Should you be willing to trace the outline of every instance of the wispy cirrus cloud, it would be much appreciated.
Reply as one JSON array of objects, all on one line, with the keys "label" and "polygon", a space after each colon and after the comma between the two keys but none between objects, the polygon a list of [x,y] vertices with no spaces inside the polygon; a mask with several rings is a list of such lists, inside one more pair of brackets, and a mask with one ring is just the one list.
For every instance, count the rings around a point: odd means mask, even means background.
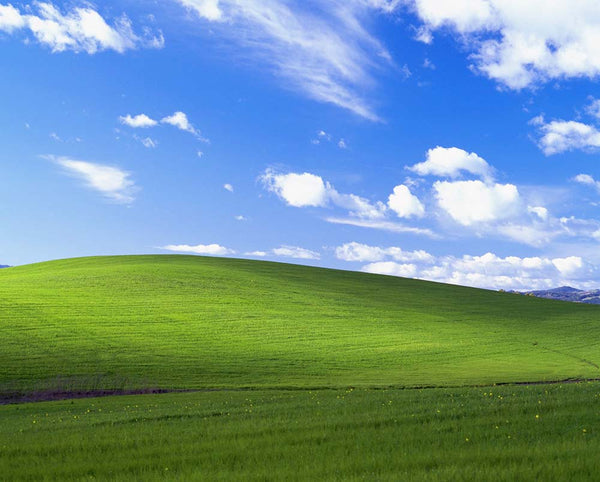
[{"label": "wispy cirrus cloud", "polygon": [[54,52],[72,51],[92,54],[106,50],[113,50],[120,53],[140,47],[151,48],[162,48],[164,44],[164,39],[160,31],[152,33],[146,28],[143,35],[136,34],[133,29],[132,23],[126,15],[119,17],[110,24],[95,10],[90,6],[76,7],[65,13],[52,3],[44,2],[34,2],[25,6],[24,12],[10,4],[0,4],[0,30],[10,34],[22,31],[29,31],[39,43],[48,47]]},{"label": "wispy cirrus cloud", "polygon": [[130,173],[118,167],[73,159],[66,157],[54,156],[48,155],[43,157],[62,167],[66,173],[83,181],[85,186],[101,194],[106,198],[114,202],[124,204],[131,204],[135,199],[135,193],[139,190],[132,179]]},{"label": "wispy cirrus cloud", "polygon": [[297,90],[318,101],[334,104],[367,119],[375,121],[380,119],[364,93],[376,85],[373,71],[392,64],[391,56],[384,46],[368,29],[369,20],[378,13],[391,12],[398,2],[367,0],[348,0],[344,2],[320,0],[303,3],[282,2],[278,0],[178,0],[176,1],[196,14],[199,19],[213,23],[210,30],[242,47],[245,55],[257,59],[283,81],[285,87]]},{"label": "wispy cirrus cloud", "polygon": [[432,238],[439,238],[439,236],[430,229],[413,226],[408,226],[404,224],[392,221],[380,220],[359,219],[350,217],[326,217],[325,221],[334,224],[340,224],[372,229],[387,231],[395,233],[420,235]]}]

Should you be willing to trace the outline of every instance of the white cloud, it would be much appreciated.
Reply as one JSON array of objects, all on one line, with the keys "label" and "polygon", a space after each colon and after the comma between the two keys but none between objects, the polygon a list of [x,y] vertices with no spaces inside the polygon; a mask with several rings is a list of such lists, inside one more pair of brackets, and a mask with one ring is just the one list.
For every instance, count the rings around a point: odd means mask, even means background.
[{"label": "white cloud", "polygon": [[600,130],[594,126],[575,121],[568,121],[556,120],[539,126],[539,130],[542,136],[539,142],[539,146],[546,155],[551,155],[577,149],[595,149],[600,147]]},{"label": "white cloud", "polygon": [[367,30],[373,16],[379,12],[391,12],[398,3],[379,2],[364,0],[349,0],[345,2],[331,2],[327,0],[306,3],[298,2],[294,4],[277,0],[178,0],[182,5],[197,13],[199,18],[213,22],[211,31],[236,43],[244,48],[243,52],[264,69],[265,65],[284,82],[285,87],[297,90],[318,101],[331,103],[370,120],[378,120],[378,116],[363,95],[377,83],[370,71],[391,64],[391,56],[380,42]]},{"label": "white cloud", "polygon": [[424,206],[416,196],[412,194],[407,186],[403,185],[394,186],[393,193],[388,198],[388,207],[395,212],[399,218],[409,218],[413,216],[418,217],[422,217],[425,212]]},{"label": "white cloud", "polygon": [[264,257],[268,255],[268,253],[264,251],[251,251],[253,252],[249,252],[243,253],[247,256]]},{"label": "white cloud", "polygon": [[348,210],[350,215],[360,218],[367,219],[382,219],[385,215],[386,206],[381,202],[373,203],[366,199],[353,194],[341,194],[331,187],[328,190],[328,195],[332,202],[337,206]]},{"label": "white cloud", "polygon": [[382,261],[387,258],[391,258],[395,261],[406,262],[417,262],[425,263],[432,262],[434,259],[432,255],[423,250],[412,251],[405,251],[398,247],[390,247],[384,248],[375,246],[371,246],[355,242],[350,242],[336,248],[335,253],[338,259],[346,261],[373,262]]},{"label": "white cloud", "polygon": [[237,221],[247,221],[247,218],[245,216],[241,215],[236,215],[235,218]]},{"label": "white cloud", "polygon": [[298,259],[303,259],[316,260],[320,259],[320,254],[314,251],[299,247],[291,246],[285,246],[285,245],[278,248],[272,250],[273,255],[281,257],[286,257]]},{"label": "white cloud", "polygon": [[230,192],[234,192],[234,189],[232,185],[228,183],[227,183],[223,185],[223,187],[224,189]]},{"label": "white cloud", "polygon": [[99,192],[107,198],[118,203],[129,204],[134,201],[134,194],[137,189],[134,182],[130,178],[130,173],[116,167],[72,159],[64,157],[50,156],[45,156],[45,158],[50,160],[61,166],[68,173],[82,180],[87,187]]},{"label": "white cloud", "polygon": [[428,69],[435,70],[436,68],[435,64],[429,59],[427,58],[426,57],[423,63],[423,67]]},{"label": "white cloud", "polygon": [[145,35],[141,37],[134,33],[130,20],[125,15],[115,20],[111,26],[106,21],[99,13],[90,7],[77,7],[66,13],[62,13],[54,4],[45,2],[33,2],[33,8],[27,4],[23,13],[11,5],[0,5],[0,30],[10,33],[19,30],[28,29],[40,43],[49,47],[54,52],[60,52],[68,50],[93,54],[99,51],[112,50],[122,53],[128,50],[139,47],[162,48],[165,44],[161,33],[151,34],[149,30],[145,28]]},{"label": "white cloud", "polygon": [[[192,134],[202,142],[209,143],[209,139],[202,136],[202,133],[191,124],[187,116],[184,112],[178,111],[171,115],[163,117],[160,121],[161,124],[167,124],[177,128],[178,129]],[[143,113],[134,116],[128,114],[125,116],[120,116],[119,121],[123,124],[133,128],[146,128],[158,126],[159,122]],[[198,156],[202,158],[202,152],[198,150]]]},{"label": "white cloud", "polygon": [[144,147],[149,148],[156,148],[158,145],[158,141],[155,140],[149,137],[141,138],[137,136],[133,137],[140,142]]},{"label": "white cloud", "polygon": [[196,134],[196,130],[191,124],[187,116],[184,112],[178,111],[170,115],[165,117],[161,119],[161,123],[165,123],[173,126],[181,130],[192,133],[192,134]]},{"label": "white cloud", "polygon": [[439,238],[439,236],[429,229],[410,226],[390,221],[350,218],[328,217],[324,221],[335,224],[349,225],[353,226],[387,231],[397,233],[404,233],[427,236],[433,238]]},{"label": "white cloud", "polygon": [[189,245],[183,244],[181,245],[168,245],[161,248],[162,249],[177,252],[198,254],[202,255],[221,256],[235,254],[235,251],[225,247],[218,244],[214,244],[204,245],[200,244],[196,245]]},{"label": "white cloud", "polygon": [[402,259],[397,261],[378,261],[381,248],[368,247],[368,250],[356,251],[350,250],[349,261],[375,261],[363,266],[362,270],[366,272],[424,279],[433,281],[492,289],[510,289],[521,290],[544,289],[565,285],[589,287],[589,279],[595,277],[599,268],[590,264],[577,255],[564,258],[507,256],[503,258],[489,252],[481,256],[465,255],[461,257],[449,256],[434,257],[430,256],[423,260],[415,259]]},{"label": "white cloud", "polygon": [[173,126],[183,131],[188,132],[192,134],[197,137],[200,141],[208,143],[210,141],[203,137],[200,131],[195,128],[190,122],[187,116],[184,112],[178,111],[170,115],[165,117],[161,119],[161,123],[168,124]]},{"label": "white cloud", "polygon": [[577,256],[572,256],[565,258],[556,258],[552,260],[553,265],[559,270],[561,274],[568,278],[575,276],[581,271],[584,266],[582,258]]},{"label": "white cloud", "polygon": [[389,261],[387,262],[379,262],[371,263],[363,267],[362,271],[370,273],[412,278],[416,276],[417,272],[417,267],[413,264],[403,264]]},{"label": "white cloud", "polygon": [[597,119],[600,119],[600,99],[591,98],[589,103],[585,108],[586,113],[591,116]]},{"label": "white cloud", "polygon": [[219,6],[219,0],[179,0],[181,4],[195,11],[199,16],[204,18],[210,21],[221,21],[223,18],[223,13]]},{"label": "white cloud", "polygon": [[341,149],[347,149],[347,145],[344,139],[343,138],[339,140],[337,146]]},{"label": "white cloud", "polygon": [[295,207],[318,206],[326,206],[328,198],[328,190],[330,186],[325,184],[320,176],[308,173],[296,174],[298,173],[282,174],[277,174],[272,170],[269,169],[260,177],[268,190],[275,193],[289,205]]},{"label": "white cloud", "polygon": [[125,116],[120,116],[119,121],[123,124],[133,128],[145,128],[157,126],[158,122],[157,121],[142,113],[134,116],[128,114]]},{"label": "white cloud", "polygon": [[540,206],[528,206],[527,211],[535,215],[540,219],[544,221],[548,220],[548,212],[547,208]]},{"label": "white cloud", "polygon": [[490,234],[498,234],[514,241],[532,246],[539,247],[549,244],[553,239],[562,234],[566,234],[565,230],[559,227],[553,226],[554,222],[550,223],[542,222],[536,222],[528,224],[510,222],[503,224],[493,225],[486,231]]},{"label": "white cloud", "polygon": [[493,179],[493,168],[482,158],[473,152],[469,153],[465,150],[454,147],[446,148],[438,146],[439,147],[427,150],[426,161],[406,168],[422,176],[429,175],[456,178],[464,171],[471,173],[487,180]]},{"label": "white cloud", "polygon": [[6,5],[0,5],[0,31],[2,31],[10,33],[14,30],[19,29],[25,27],[26,23],[25,17],[21,15],[20,11],[14,7],[10,4]]},{"label": "white cloud", "polygon": [[597,0],[529,0],[520,2],[501,0],[411,0],[412,7],[423,22],[422,31],[430,34],[436,30],[449,30],[456,33],[463,44],[475,51],[471,57],[477,70],[510,88],[519,89],[554,79],[589,77],[593,79],[600,74],[600,11]]},{"label": "white cloud", "polygon": [[600,181],[595,180],[591,175],[585,174],[578,174],[573,178],[573,182],[574,181],[581,184],[588,185],[595,187],[599,192],[600,190]]},{"label": "white cloud", "polygon": [[202,158],[204,155],[203,151],[197,151],[197,156],[200,158]]},{"label": "white cloud", "polygon": [[477,180],[475,181],[459,181],[453,182],[443,181],[437,181],[433,184],[438,205],[456,221],[465,226],[470,226],[476,223],[488,222],[511,217],[517,212],[520,204],[520,198],[517,186],[510,184],[487,184]]},{"label": "white cloud", "polygon": [[320,138],[330,141],[332,136],[323,130],[321,130],[317,132],[317,137]]},{"label": "white cloud", "polygon": [[339,193],[329,182],[325,182],[320,176],[305,172],[301,174],[295,173],[279,174],[268,168],[260,178],[267,190],[273,192],[290,206],[299,207],[324,207],[330,204],[348,210],[351,216],[367,219],[380,219],[385,216],[386,206],[381,202],[372,202],[354,194],[347,194]]}]

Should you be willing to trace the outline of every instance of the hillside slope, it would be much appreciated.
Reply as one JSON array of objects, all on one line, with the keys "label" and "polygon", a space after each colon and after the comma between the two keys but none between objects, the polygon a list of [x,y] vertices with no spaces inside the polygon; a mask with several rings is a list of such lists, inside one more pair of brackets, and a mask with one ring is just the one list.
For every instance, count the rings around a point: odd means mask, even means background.
[{"label": "hillside slope", "polygon": [[600,377],[600,306],[574,304],[408,279],[258,261],[167,255],[76,258],[0,270],[0,392],[27,391],[50,388],[83,389],[146,387],[179,388],[398,386],[437,386]]}]

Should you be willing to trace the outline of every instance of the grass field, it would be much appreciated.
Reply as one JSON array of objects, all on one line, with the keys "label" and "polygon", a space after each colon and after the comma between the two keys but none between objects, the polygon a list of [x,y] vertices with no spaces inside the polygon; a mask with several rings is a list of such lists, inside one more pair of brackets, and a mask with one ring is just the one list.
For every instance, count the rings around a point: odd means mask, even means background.
[{"label": "grass field", "polygon": [[256,261],[178,256],[136,256],[71,259],[0,270],[0,339],[4,341],[0,355],[0,392],[60,389],[159,387],[173,389],[199,388],[443,386],[600,377],[600,307],[556,302],[515,295],[399,278]]},{"label": "grass field", "polygon": [[600,383],[412,390],[390,390],[248,391],[129,396],[5,406],[0,407],[0,480],[8,480],[254,480],[546,480],[596,480],[600,471]]},{"label": "grass field", "polygon": [[592,480],[600,471],[600,382],[496,386],[492,384],[600,378],[600,306],[575,304],[399,278],[256,261],[179,256],[130,256],[71,259],[0,270],[0,397],[13,402],[24,396],[50,396],[54,393],[141,389],[196,390],[200,392],[92,398],[0,406],[0,480],[236,480],[343,480]]}]

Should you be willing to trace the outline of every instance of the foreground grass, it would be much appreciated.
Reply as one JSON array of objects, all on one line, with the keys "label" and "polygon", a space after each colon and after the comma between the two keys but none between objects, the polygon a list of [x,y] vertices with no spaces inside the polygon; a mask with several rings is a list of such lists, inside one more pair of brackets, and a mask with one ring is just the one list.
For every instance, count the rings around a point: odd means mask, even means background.
[{"label": "foreground grass", "polygon": [[352,479],[388,480],[594,480],[600,472],[600,383],[409,390],[374,390],[352,389],[307,391],[234,391],[132,396],[1,406],[0,411],[0,479],[5,480],[190,480],[295,480]]},{"label": "foreground grass", "polygon": [[162,388],[317,387],[449,386],[503,382],[600,377],[600,307],[550,301],[508,294],[392,277],[254,261],[183,256],[123,256],[65,260],[0,270],[0,394],[49,390],[86,390],[158,387]]}]

